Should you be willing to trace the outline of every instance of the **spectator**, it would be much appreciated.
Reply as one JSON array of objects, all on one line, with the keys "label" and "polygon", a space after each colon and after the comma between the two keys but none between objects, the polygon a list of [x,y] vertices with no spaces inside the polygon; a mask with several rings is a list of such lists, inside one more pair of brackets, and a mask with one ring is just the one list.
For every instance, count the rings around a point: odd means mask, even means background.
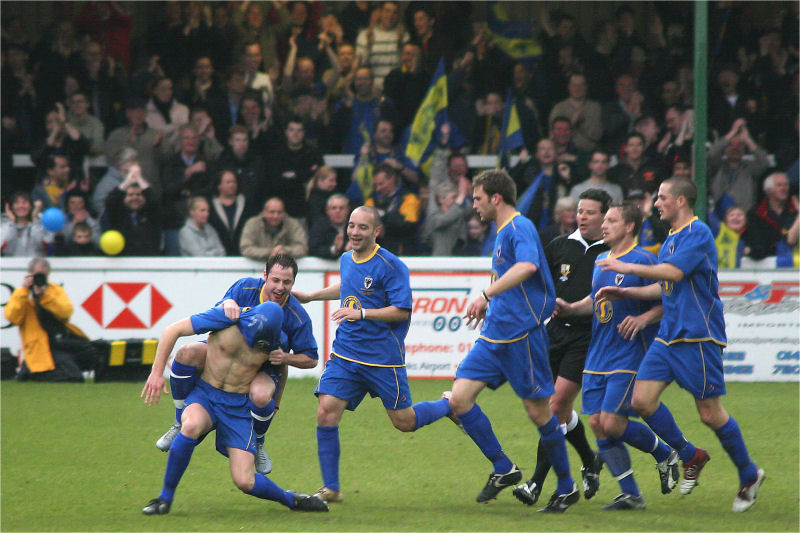
[{"label": "spectator", "polygon": [[145,101],[138,97],[131,97],[126,102],[125,114],[128,124],[112,131],[106,140],[105,149],[107,161],[118,161],[120,153],[124,147],[130,147],[136,150],[138,163],[149,184],[153,198],[160,203],[162,190],[159,174],[160,162],[169,149],[167,144],[162,142],[162,135],[155,129],[149,126],[146,121],[147,112],[145,108]]},{"label": "spectator", "polygon": [[661,130],[660,126],[653,116],[649,115],[643,115],[634,122],[634,131],[642,135],[644,142],[644,157],[654,162],[658,162],[661,158],[658,154],[657,147]]},{"label": "spectator", "polygon": [[335,152],[357,154],[369,133],[375,130],[378,120],[382,118],[391,118],[391,110],[381,103],[374,93],[373,79],[371,69],[364,67],[359,67],[355,72],[353,80],[353,92],[348,92],[348,96],[336,103],[331,120],[329,149]]},{"label": "spectator", "polygon": [[261,46],[257,41],[245,43],[242,57],[240,62],[244,71],[244,81],[247,88],[260,94],[262,100],[262,104],[266,107],[271,107],[274,100],[274,90],[270,76],[266,72],[260,71],[263,59]]},{"label": "spectator", "polygon": [[795,267],[793,258],[798,241],[798,208],[795,199],[789,197],[789,186],[787,177],[784,173],[776,172],[767,177],[763,184],[765,198],[747,214],[748,225],[742,237],[746,245],[750,248],[748,257],[757,262],[769,257],[776,256],[775,262],[756,266],[777,267]]},{"label": "spectator", "polygon": [[417,44],[407,43],[403,45],[400,60],[400,66],[389,72],[384,81],[383,95],[391,100],[397,111],[397,129],[402,130],[412,123],[418,108],[427,93],[431,79],[431,74],[422,69],[420,48]]},{"label": "spectator", "polygon": [[306,187],[316,170],[324,164],[321,154],[317,148],[305,143],[305,129],[302,121],[296,116],[289,119],[284,132],[285,139],[281,146],[270,154],[267,178],[267,186],[269,191],[283,200],[288,215],[297,218],[304,218],[308,215],[306,201]]},{"label": "spectator", "polygon": [[557,161],[560,163],[565,163],[569,165],[571,169],[571,176],[577,179],[587,176],[586,170],[589,157],[589,154],[579,149],[572,140],[572,128],[570,119],[562,116],[556,116],[550,122],[550,128],[549,137],[553,142],[555,148]]},{"label": "spectator", "polygon": [[209,112],[212,118],[217,136],[217,140],[221,143],[227,141],[227,136],[232,126],[236,125],[239,121],[240,105],[247,88],[245,81],[245,73],[241,67],[236,66],[229,69],[225,79],[225,93],[221,96],[212,99],[209,105]]},{"label": "spectator", "polygon": [[600,150],[595,150],[592,154],[589,164],[590,174],[588,179],[573,186],[569,195],[577,201],[581,193],[589,189],[599,189],[604,191],[609,194],[613,203],[620,203],[624,197],[621,187],[615,184],[611,183],[607,180],[607,173],[609,166],[609,158],[608,154]]},{"label": "spectator", "polygon": [[[311,57],[303,55],[298,55],[297,36],[293,36],[288,39],[289,49],[289,53],[284,66],[282,88],[284,92],[290,95],[298,93],[309,94],[317,98],[323,98],[326,91],[326,87],[322,82],[316,81],[316,66],[314,61]],[[332,59],[335,56],[326,37],[326,48],[329,52]]]},{"label": "spectator", "polygon": [[444,182],[435,187],[433,193],[429,198],[425,220],[421,233],[421,241],[431,247],[431,256],[451,256],[458,244],[466,241],[466,219],[472,211],[463,205],[465,198],[465,191],[460,191],[450,182]]},{"label": "spectator", "polygon": [[466,241],[457,244],[453,252],[453,256],[479,256],[486,257],[491,255],[492,251],[493,240],[486,237],[489,229],[487,224],[483,221],[477,213],[473,213],[468,220],[466,224]]},{"label": "spectator", "polygon": [[345,42],[340,44],[336,52],[336,60],[329,69],[325,70],[322,76],[322,81],[328,89],[327,97],[330,103],[337,102],[348,97],[349,86],[353,83],[354,76],[357,66],[355,48],[352,44]]},{"label": "spectator", "polygon": [[347,228],[350,212],[349,201],[345,195],[336,193],[330,196],[326,203],[325,216],[315,218],[309,233],[309,255],[327,259],[338,259],[341,254],[351,249],[347,233]]},{"label": "spectator", "polygon": [[214,64],[209,56],[201,56],[196,59],[192,72],[192,75],[184,79],[181,89],[183,101],[191,108],[198,106],[208,106],[215,100],[220,99],[223,95],[223,91],[218,85],[215,76]]},{"label": "spectator", "polygon": [[50,154],[45,161],[45,178],[33,190],[31,195],[34,202],[41,202],[42,206],[42,210],[52,207],[57,207],[62,210],[65,206],[64,196],[68,189],[76,187],[76,182],[70,183],[70,171],[69,160],[65,155]]},{"label": "spectator", "polygon": [[228,256],[240,256],[239,245],[241,235],[245,222],[252,214],[252,199],[248,200],[238,189],[238,179],[234,170],[224,169],[218,173],[214,188],[215,195],[211,201],[209,224],[215,229]]},{"label": "spectator", "polygon": [[325,218],[328,199],[333,195],[337,188],[337,174],[335,169],[331,167],[323,165],[318,168],[309,182],[306,188],[306,196],[309,227],[312,226],[314,221],[318,218]]},{"label": "spectator", "polygon": [[187,124],[180,127],[179,136],[181,149],[179,153],[171,157],[165,164],[161,172],[164,189],[163,205],[164,209],[163,225],[165,254],[169,256],[176,256],[181,255],[178,234],[187,217],[187,199],[192,196],[201,196],[210,194],[211,190],[210,175],[208,165],[199,152],[199,135],[194,126]]},{"label": "spectator", "polygon": [[513,66],[511,88],[513,97],[515,101],[525,145],[530,151],[543,136],[543,125],[540,110],[547,104],[548,98],[546,83],[541,79],[545,76],[540,67],[523,61],[519,61]]},{"label": "spectator", "polygon": [[660,184],[666,177],[661,165],[652,162],[645,158],[645,140],[641,134],[634,132],[627,135],[627,139],[624,146],[624,154],[616,166],[609,168],[608,177],[610,181],[619,185],[625,194],[634,189],[645,190],[652,194],[656,192]]},{"label": "spectator", "polygon": [[380,245],[396,255],[414,255],[416,251],[416,236],[417,228],[420,218],[420,201],[417,195],[407,190],[403,185],[398,172],[390,163],[384,162],[376,167],[373,175],[374,187],[373,194],[365,201],[364,205],[376,208],[381,216],[383,228],[383,234],[379,240]]},{"label": "spectator", "polygon": [[187,200],[188,212],[188,217],[179,232],[180,256],[205,257],[220,257],[226,254],[225,250],[215,229],[208,223],[209,217],[209,204],[204,196],[192,196]]},{"label": "spectator", "polygon": [[348,42],[355,42],[358,34],[370,25],[372,12],[373,8],[369,2],[354,1],[350,1],[341,11],[340,17],[344,34],[344,39]]},{"label": "spectator", "polygon": [[97,360],[97,354],[85,334],[69,321],[73,311],[73,305],[62,286],[48,280],[50,265],[45,258],[33,258],[30,263],[20,286],[14,290],[4,308],[6,320],[19,327],[23,348],[23,362],[19,379],[31,379],[45,381],[60,381],[83,382],[82,370],[94,370]]},{"label": "spectator", "polygon": [[260,95],[254,91],[248,91],[241,97],[239,112],[240,123],[247,129],[249,140],[249,149],[258,154],[266,154],[283,140],[271,108],[264,108]]},{"label": "spectator", "polygon": [[585,75],[581,73],[574,73],[569,76],[567,88],[569,94],[568,98],[557,103],[550,112],[550,119],[551,123],[556,117],[568,117],[572,128],[572,140],[578,149],[589,152],[595,148],[603,133],[604,126],[602,118],[602,110],[600,104],[593,100],[587,98],[588,85]]},{"label": "spectator", "polygon": [[750,248],[746,246],[742,236],[747,228],[747,217],[745,211],[739,206],[733,205],[726,211],[724,220],[720,224],[715,236],[716,243],[718,254],[718,268],[740,268],[742,256],[750,254]]},{"label": "spectator", "polygon": [[629,133],[633,132],[636,120],[649,111],[643,94],[637,90],[635,79],[628,73],[623,73],[617,77],[615,84],[616,98],[605,103],[602,110],[602,118],[604,131],[603,140],[604,146],[612,153],[617,153]]},{"label": "spectator", "polygon": [[396,68],[399,64],[400,47],[409,41],[409,34],[399,22],[399,7],[397,2],[387,1],[381,4],[377,21],[371,22],[369,27],[360,32],[356,40],[356,52],[360,60],[360,64],[371,68],[374,75],[375,87],[382,91],[384,79],[392,69]]},{"label": "spectator", "polygon": [[138,152],[134,149],[130,147],[124,147],[119,153],[116,162],[109,161],[109,165],[106,172],[94,188],[91,199],[91,206],[93,211],[101,222],[106,218],[105,213],[106,199],[109,193],[123,182],[130,169],[134,165],[138,165]]},{"label": "spectator", "polygon": [[174,98],[173,83],[171,79],[166,76],[156,80],[153,86],[152,96],[146,106],[146,121],[148,125],[158,131],[168,145],[176,145],[180,127],[189,122],[189,109]]},{"label": "spectator", "polygon": [[89,141],[89,155],[95,156],[103,153],[105,136],[103,123],[96,117],[88,113],[89,105],[88,98],[85,92],[79,90],[71,95],[68,100],[69,114],[67,124],[80,131],[81,135]]},{"label": "spectator", "polygon": [[521,151],[518,164],[509,171],[517,186],[517,190],[522,191],[517,202],[517,209],[534,223],[536,227],[544,229],[552,223],[554,214],[551,210],[559,197],[567,195],[572,185],[569,172],[565,176],[559,172],[555,152],[555,147],[552,141],[548,139],[542,139],[537,143],[535,157],[531,158],[526,148]]},{"label": "spectator", "polygon": [[694,112],[690,109],[685,110],[677,106],[671,106],[666,110],[665,117],[665,133],[661,140],[657,146],[657,151],[662,159],[665,168],[669,174],[676,159],[686,156],[692,153],[692,148],[694,129]]},{"label": "spectator", "polygon": [[299,56],[310,58],[315,61],[317,60],[319,27],[317,23],[319,19],[319,13],[323,8],[321,2],[293,2],[287,5],[289,12],[289,22],[280,35],[277,45],[279,59],[287,61],[289,41],[294,39],[298,47]]},{"label": "spectator", "polygon": [[543,246],[547,246],[553,239],[560,235],[573,233],[577,228],[576,215],[577,203],[573,197],[565,196],[560,198],[555,202],[554,211],[554,221],[540,232],[540,236]]},{"label": "spectator", "polygon": [[67,158],[70,171],[70,176],[74,179],[80,179],[84,177],[83,166],[85,156],[89,154],[90,141],[76,128],[67,122],[67,116],[64,106],[60,103],[56,103],[55,107],[48,112],[45,118],[45,124],[47,136],[43,144],[32,150],[31,157],[35,164],[40,168],[44,166],[51,155],[59,155]]},{"label": "spectator", "polygon": [[[708,118],[709,126],[715,130],[720,135],[730,129],[736,119],[747,118],[749,99],[740,93],[740,77],[737,67],[732,64],[722,65],[716,76],[715,82],[709,92],[709,114]],[[755,108],[755,100],[751,104]]]},{"label": "spectator", "polygon": [[217,162],[217,168],[233,170],[236,175],[238,183],[238,191],[255,205],[261,205],[266,189],[265,183],[266,175],[265,162],[261,155],[250,149],[248,130],[244,126],[239,125],[231,127],[227,146]]},{"label": "spectator", "polygon": [[[217,140],[213,122],[207,109],[203,107],[194,107],[190,112],[190,124],[195,128],[199,135],[200,141],[199,151],[208,163],[214,163],[222,153],[223,149],[222,145]],[[176,147],[176,151],[180,151],[180,144]]]},{"label": "spectator", "polygon": [[502,96],[496,92],[489,92],[485,97],[480,99],[476,102],[476,106],[478,118],[471,136],[472,153],[478,154],[493,155],[499,153],[499,147],[502,136],[501,128],[502,127],[505,104]]},{"label": "spectator", "polygon": [[[81,61],[74,71],[80,85],[86,94],[90,113],[96,117],[107,127],[117,126],[119,119],[118,112],[120,100],[126,89],[126,76],[125,67],[108,54],[109,50],[103,48],[99,42],[89,41],[84,44],[80,57]],[[72,95],[66,94],[67,98]]]},{"label": "spectator", "polygon": [[53,241],[53,234],[45,229],[39,219],[41,208],[41,202],[33,203],[30,194],[26,191],[16,191],[10,196],[9,200],[5,205],[5,212],[0,230],[0,238],[2,242],[0,251],[4,257],[25,257],[46,256],[50,245]]},{"label": "spectator", "polygon": [[123,183],[109,193],[106,200],[106,211],[110,228],[119,231],[124,237],[125,245],[121,255],[126,256],[152,256],[161,255],[162,232],[161,215],[161,210],[152,192],[149,183],[142,177],[142,169],[137,165],[132,165]]},{"label": "spectator", "polygon": [[240,43],[258,43],[264,64],[268,70],[277,60],[277,39],[280,32],[289,25],[289,13],[284,5],[274,6],[274,18],[270,12],[270,17],[263,13],[261,3],[246,1],[234,8],[232,19],[239,36]]},{"label": "spectator", "polygon": [[247,220],[243,229],[240,241],[240,247],[241,255],[262,263],[269,257],[281,253],[290,255],[296,258],[302,258],[308,254],[308,237],[300,221],[286,215],[283,201],[277,197],[272,197],[266,201],[261,213]]},{"label": "spectator", "polygon": [[102,232],[99,222],[96,218],[92,217],[88,210],[88,205],[87,196],[80,190],[74,189],[66,193],[66,222],[56,238],[62,241],[69,239],[72,235],[74,226],[78,224],[85,224],[90,231],[90,238],[94,243],[99,244],[99,240]]},{"label": "spectator", "polygon": [[[755,205],[757,185],[761,175],[769,166],[766,152],[754,142],[743,119],[737,119],[728,133],[713,143],[708,152],[708,174],[711,178],[709,184],[714,210],[718,217],[722,218],[728,207],[735,204],[748,211]],[[743,156],[748,152],[753,154],[752,161],[743,160]]]},{"label": "spectator", "polygon": [[70,227],[70,232],[65,234],[69,236],[67,242],[56,246],[55,255],[59,256],[76,257],[100,256],[102,254],[98,248],[96,242],[93,242],[93,230],[87,222],[78,222]]},{"label": "spectator", "polygon": [[419,180],[419,174],[414,168],[412,163],[404,154],[401,148],[394,144],[394,131],[393,124],[384,118],[377,122],[371,143],[365,141],[354,164],[351,183],[346,192],[353,205],[362,205],[367,197],[371,195],[374,188],[373,177],[376,166],[384,163],[399,172],[408,183],[416,185]]},{"label": "spectator", "polygon": [[455,52],[454,37],[443,35],[436,24],[436,19],[430,9],[422,4],[412,5],[413,15],[413,21],[416,37],[415,42],[419,46],[421,55],[421,70],[426,73],[429,77],[433,75],[440,59],[444,57],[445,65],[451,65]]},{"label": "spectator", "polygon": [[459,196],[463,191],[463,206],[472,209],[472,181],[468,173],[469,171],[465,155],[459,152],[451,150],[450,143],[452,128],[451,123],[444,123],[440,129],[439,142],[431,157],[432,160],[430,170],[429,187],[434,189],[440,184],[450,182],[459,192]]}]

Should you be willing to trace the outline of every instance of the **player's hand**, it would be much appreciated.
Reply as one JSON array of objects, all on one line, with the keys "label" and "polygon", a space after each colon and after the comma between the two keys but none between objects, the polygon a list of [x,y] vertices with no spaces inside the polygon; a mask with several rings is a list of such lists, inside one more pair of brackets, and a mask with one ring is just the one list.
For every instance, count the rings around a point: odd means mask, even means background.
[{"label": "player's hand", "polygon": [[241,308],[235,300],[231,299],[228,299],[223,302],[222,306],[225,312],[225,316],[229,319],[234,321],[238,321],[240,317],[241,313]]},{"label": "player's hand", "polygon": [[348,307],[341,307],[334,312],[330,318],[338,324],[345,320],[354,321],[361,320],[361,310]]},{"label": "player's hand", "polygon": [[475,329],[483,322],[488,307],[488,303],[481,294],[471,301],[463,318],[467,319],[466,325]]},{"label": "player's hand", "polygon": [[163,375],[151,373],[148,378],[139,397],[145,398],[145,404],[149,406],[159,403],[160,397],[162,393],[167,394],[169,393]]},{"label": "player's hand", "polygon": [[621,287],[613,286],[607,286],[599,289],[595,295],[595,301],[598,302],[602,300],[615,301],[623,299],[625,296],[625,288]]},{"label": "player's hand", "polygon": [[596,265],[601,267],[603,271],[613,270],[612,271],[624,274],[630,273],[630,263],[623,262],[613,258],[608,257],[606,258],[597,260],[595,263]]},{"label": "player's hand", "polygon": [[562,299],[557,297],[556,300],[556,306],[553,312],[552,316],[554,317],[561,316],[565,316],[570,314],[570,307],[571,307],[570,303]]},{"label": "player's hand", "polygon": [[641,317],[629,315],[617,326],[618,331],[623,338],[627,340],[633,340],[638,332],[642,331],[647,325],[647,321]]},{"label": "player's hand", "polygon": [[287,354],[280,348],[272,351],[269,355],[269,362],[273,365],[281,365],[286,363],[286,358]]}]

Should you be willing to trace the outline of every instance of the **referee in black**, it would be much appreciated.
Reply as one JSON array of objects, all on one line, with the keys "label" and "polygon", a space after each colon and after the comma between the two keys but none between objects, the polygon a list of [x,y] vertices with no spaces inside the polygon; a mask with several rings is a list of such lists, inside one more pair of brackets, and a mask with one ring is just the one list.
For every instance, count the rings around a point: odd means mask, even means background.
[{"label": "referee in black", "polygon": [[[591,338],[591,316],[553,317],[547,325],[550,343],[550,364],[555,385],[555,394],[551,397],[550,406],[562,425],[566,425],[566,439],[577,451],[583,464],[581,469],[585,499],[591,499],[599,488],[599,473],[602,467],[602,463],[587,441],[584,427],[573,407],[574,402],[580,391],[585,360]],[[608,193],[600,189],[588,189],[579,195],[577,214],[578,229],[572,233],[558,236],[545,247],[545,253],[554,283],[557,297],[571,303],[590,295],[595,258],[601,253],[608,250],[602,239],[602,223],[612,200]],[[532,478],[514,489],[513,494],[523,503],[532,505],[538,500],[543,484],[551,466],[540,441],[537,453],[537,464]]]}]

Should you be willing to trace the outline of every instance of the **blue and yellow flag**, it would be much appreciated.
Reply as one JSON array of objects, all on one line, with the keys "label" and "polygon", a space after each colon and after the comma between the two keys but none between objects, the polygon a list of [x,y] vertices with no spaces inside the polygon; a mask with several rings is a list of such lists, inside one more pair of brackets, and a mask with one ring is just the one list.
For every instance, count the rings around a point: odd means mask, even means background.
[{"label": "blue and yellow flag", "polygon": [[435,146],[434,138],[436,130],[447,121],[447,108],[448,104],[447,85],[444,60],[442,57],[439,62],[430,86],[416,113],[410,129],[405,149],[405,156],[417,167],[422,169],[421,165],[429,158]]},{"label": "blue and yellow flag", "polygon": [[523,146],[524,142],[519,117],[516,106],[516,102],[510,89],[506,98],[506,103],[501,132],[502,137],[500,141],[497,165],[499,168],[508,166],[508,154],[512,151]]},{"label": "blue and yellow flag", "polygon": [[488,2],[486,16],[488,30],[494,43],[501,51],[514,60],[525,61],[535,61],[542,53],[542,48],[533,35],[536,26],[529,23],[512,21],[505,5],[500,2]]}]

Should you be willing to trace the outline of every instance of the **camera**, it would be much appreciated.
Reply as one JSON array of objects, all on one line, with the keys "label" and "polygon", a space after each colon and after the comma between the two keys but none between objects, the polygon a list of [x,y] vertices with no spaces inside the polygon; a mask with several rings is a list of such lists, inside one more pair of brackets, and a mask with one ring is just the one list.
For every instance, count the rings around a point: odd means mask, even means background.
[{"label": "camera", "polygon": [[33,285],[40,287],[45,287],[48,285],[47,274],[41,272],[33,273],[33,282],[32,280]]}]

